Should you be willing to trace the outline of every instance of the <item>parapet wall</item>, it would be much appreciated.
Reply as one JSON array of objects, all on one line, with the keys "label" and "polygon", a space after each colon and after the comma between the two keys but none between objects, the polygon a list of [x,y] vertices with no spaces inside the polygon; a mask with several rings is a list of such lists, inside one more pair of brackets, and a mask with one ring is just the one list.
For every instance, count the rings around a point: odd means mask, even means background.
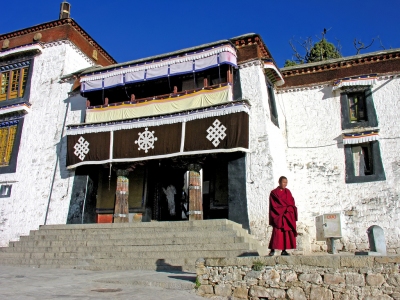
[{"label": "parapet wall", "polygon": [[196,264],[198,294],[206,297],[219,296],[229,299],[286,299],[301,300],[340,299],[344,300],[361,299],[375,300],[400,299],[400,276],[399,272],[400,256],[360,257],[351,255],[341,256],[325,256],[255,257],[247,257],[228,259],[199,259]]}]

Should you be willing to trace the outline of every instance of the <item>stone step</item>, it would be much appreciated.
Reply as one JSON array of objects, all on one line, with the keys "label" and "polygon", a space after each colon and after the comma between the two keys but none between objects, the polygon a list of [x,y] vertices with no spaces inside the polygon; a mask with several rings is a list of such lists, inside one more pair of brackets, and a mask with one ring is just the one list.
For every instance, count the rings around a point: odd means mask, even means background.
[{"label": "stone step", "polygon": [[176,252],[199,251],[216,251],[245,249],[252,250],[257,250],[254,246],[247,243],[234,243],[230,244],[200,244],[178,245],[169,245],[147,246],[106,246],[84,247],[42,247],[14,249],[13,251],[0,253],[0,257],[23,257],[28,258],[34,256],[20,256],[23,255],[37,255],[49,254],[45,257],[51,257],[55,255],[74,253],[82,253],[86,254],[97,253],[101,254],[114,253],[139,253],[148,251],[164,253],[170,251]]},{"label": "stone step", "polygon": [[232,221],[225,219],[214,219],[212,220],[207,220],[185,221],[175,221],[149,222],[127,223],[102,223],[84,224],[50,225],[41,225],[39,230],[45,230],[49,229],[56,230],[62,230],[66,229],[69,230],[74,229],[78,230],[85,229],[110,229],[133,228],[143,228],[160,227],[164,228],[168,227],[172,228],[181,227],[200,227],[211,226],[228,225],[232,225],[236,227],[242,227],[241,225]]},{"label": "stone step", "polygon": [[73,246],[77,247],[82,246],[123,246],[121,245],[140,246],[165,245],[177,245],[200,244],[224,244],[241,243],[245,241],[245,237],[238,237],[234,235],[225,235],[205,237],[200,238],[196,237],[184,237],[162,238],[157,237],[153,238],[142,239],[129,237],[128,238],[108,239],[93,239],[71,240],[31,240],[27,240],[25,239],[18,242],[11,242],[10,247],[20,248],[24,247],[28,248],[43,247],[64,247]]},{"label": "stone step", "polygon": [[63,234],[59,235],[52,233],[45,235],[33,235],[28,239],[23,240],[46,240],[50,241],[61,240],[105,240],[114,239],[112,240],[121,239],[147,239],[152,238],[156,239],[161,238],[208,238],[212,237],[235,236],[242,236],[237,230],[232,230],[227,231],[215,231],[211,230],[197,231],[170,231],[166,232],[144,233],[133,232],[125,233],[120,233],[116,232],[115,234],[106,233],[100,234]]},{"label": "stone step", "polygon": [[175,231],[184,232],[190,232],[194,233],[207,231],[212,232],[221,232],[228,231],[237,230],[237,227],[230,224],[226,225],[210,226],[193,226],[189,227],[187,226],[170,228],[172,227],[154,227],[120,228],[107,228],[99,229],[101,228],[93,229],[56,229],[58,230],[50,229],[43,229],[32,231],[31,230],[30,235],[59,235],[57,236],[66,235],[86,235],[84,236],[93,235],[103,235],[122,234],[145,233],[147,234],[160,233],[177,232]]},{"label": "stone step", "polygon": [[[75,253],[72,252],[68,253],[21,253],[19,256],[13,257],[9,255],[4,256],[0,254],[0,259],[12,259],[16,260],[23,259],[41,260],[42,259],[51,260],[74,259],[112,259],[114,260],[119,259],[127,261],[139,259],[144,259],[148,258],[155,259],[168,259],[185,257],[186,258],[197,258],[204,256],[205,251],[201,251],[169,252],[170,251],[162,252],[154,251],[156,252],[136,252],[130,253],[126,252],[106,253],[85,253],[81,252]],[[244,256],[255,255],[256,252],[248,252],[252,250],[244,249],[240,249],[236,250],[217,250],[213,251],[211,250],[207,251],[211,257],[222,257],[218,255],[224,255],[225,258],[235,258],[238,256]]]}]

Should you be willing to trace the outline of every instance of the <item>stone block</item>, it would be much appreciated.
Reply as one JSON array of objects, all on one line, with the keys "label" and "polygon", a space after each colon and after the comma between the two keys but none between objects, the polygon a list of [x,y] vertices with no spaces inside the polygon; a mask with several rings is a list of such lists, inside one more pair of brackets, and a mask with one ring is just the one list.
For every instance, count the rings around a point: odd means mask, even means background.
[{"label": "stone block", "polygon": [[324,277],[324,283],[326,284],[333,285],[337,285],[341,283],[344,283],[345,281],[344,277],[339,275],[331,274],[325,274]]},{"label": "stone block", "polygon": [[367,257],[357,256],[358,257],[352,256],[342,256],[341,259],[341,267],[361,268],[364,267],[373,267],[374,263],[374,257],[370,257],[366,256]]},{"label": "stone block", "polygon": [[393,298],[387,295],[379,295],[377,296],[367,296],[362,299],[366,300],[392,300]]},{"label": "stone block", "polygon": [[316,244],[311,244],[311,251],[313,252],[317,252],[321,251],[321,246]]},{"label": "stone block", "polygon": [[247,288],[239,287],[235,289],[233,293],[233,297],[236,298],[243,299],[247,299],[248,297],[248,290]]},{"label": "stone block", "polygon": [[400,255],[395,255],[397,256],[376,256],[375,258],[375,262],[378,263],[382,264],[391,263],[400,263]]},{"label": "stone block", "polygon": [[366,282],[369,286],[373,286],[380,287],[385,281],[385,280],[382,274],[378,273],[379,274],[368,274],[366,277]]},{"label": "stone block", "polygon": [[268,270],[263,274],[262,278],[265,282],[265,284],[271,286],[275,286],[279,283],[280,279],[280,275],[277,271],[272,269],[273,270]]},{"label": "stone block", "polygon": [[308,299],[313,300],[329,300],[333,299],[333,296],[332,291],[331,291],[328,289],[323,287],[313,286],[311,289],[310,298]]},{"label": "stone block", "polygon": [[261,279],[261,275],[263,273],[260,271],[251,271],[249,272],[245,275],[244,280],[253,279]]},{"label": "stone block", "polygon": [[286,298],[286,294],[285,290],[274,288],[267,288],[267,291],[269,295],[268,299],[269,298],[277,298],[284,299]]},{"label": "stone block", "polygon": [[288,298],[292,300],[305,300],[307,299],[304,292],[302,288],[298,287],[292,287],[287,290],[287,292]]},{"label": "stone block", "polygon": [[300,257],[301,263],[301,264],[309,266],[314,266],[332,268],[340,268],[340,257],[338,256],[302,256],[304,257]]},{"label": "stone block", "polygon": [[232,286],[230,284],[226,284],[224,285],[215,285],[214,289],[215,291],[215,295],[220,296],[226,297],[231,296],[232,292]]},{"label": "stone block", "polygon": [[318,274],[313,273],[311,274],[300,274],[299,276],[299,280],[301,281],[312,282],[310,283],[321,284],[322,282],[322,277]]},{"label": "stone block", "polygon": [[362,274],[352,273],[353,274],[348,274],[346,275],[346,279],[345,281],[347,285],[358,286],[365,286],[365,279],[363,275]]},{"label": "stone block", "polygon": [[201,295],[210,294],[214,294],[214,291],[212,286],[210,285],[201,285],[197,290],[197,294]]}]

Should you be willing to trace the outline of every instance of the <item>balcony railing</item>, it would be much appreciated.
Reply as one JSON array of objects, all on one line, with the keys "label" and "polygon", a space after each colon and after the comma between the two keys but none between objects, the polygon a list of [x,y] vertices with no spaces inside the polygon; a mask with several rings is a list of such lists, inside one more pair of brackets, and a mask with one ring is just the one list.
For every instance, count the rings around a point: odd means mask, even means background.
[{"label": "balcony railing", "polygon": [[105,98],[105,105],[91,106],[89,101],[86,113],[86,123],[94,123],[137,118],[158,115],[168,114],[215,105],[232,101],[232,86],[229,82],[221,84],[210,86],[179,92],[138,99],[135,99],[134,95],[130,96],[132,100],[109,104],[107,98]]}]

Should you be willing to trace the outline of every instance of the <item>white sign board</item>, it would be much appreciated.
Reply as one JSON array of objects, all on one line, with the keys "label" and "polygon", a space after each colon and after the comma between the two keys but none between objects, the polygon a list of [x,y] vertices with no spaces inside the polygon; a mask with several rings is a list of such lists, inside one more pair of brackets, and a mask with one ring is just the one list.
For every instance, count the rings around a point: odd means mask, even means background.
[{"label": "white sign board", "polygon": [[332,214],[327,214],[321,215],[316,217],[316,225],[317,241],[324,241],[328,238],[342,238],[340,213],[330,213]]}]

